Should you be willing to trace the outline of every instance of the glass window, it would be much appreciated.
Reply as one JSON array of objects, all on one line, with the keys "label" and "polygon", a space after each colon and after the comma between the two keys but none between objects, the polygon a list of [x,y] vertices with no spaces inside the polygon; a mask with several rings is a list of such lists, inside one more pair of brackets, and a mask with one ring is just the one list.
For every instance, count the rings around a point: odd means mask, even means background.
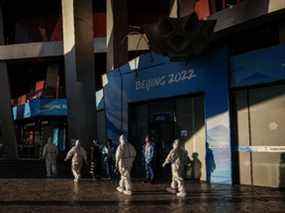
[{"label": "glass window", "polygon": [[65,129],[63,128],[54,128],[53,130],[53,134],[52,138],[53,144],[54,144],[59,148],[57,149],[61,152],[64,152],[66,149],[65,133]]},{"label": "glass window", "polygon": [[2,139],[2,128],[1,128],[2,126],[0,121],[0,159],[2,158],[6,158],[7,156],[7,146],[5,142],[6,141]]},{"label": "glass window", "polygon": [[2,123],[0,120],[0,158],[4,158],[6,153],[5,141],[2,139]]},{"label": "glass window", "polygon": [[239,176],[241,184],[251,184],[260,186],[277,187],[285,187],[285,177],[285,155],[283,151],[285,134],[284,130],[285,126],[285,85],[273,85],[275,86],[261,87],[242,90],[235,93],[236,110],[237,120],[237,140],[239,147],[250,150],[251,151],[241,151],[238,153],[239,161]]},{"label": "glass window", "polygon": [[216,12],[217,12],[224,9],[229,7],[233,7],[234,6],[244,0],[215,0],[215,4]]},{"label": "glass window", "polygon": [[39,159],[40,157],[41,144],[40,141],[40,134],[39,129],[36,123],[35,122],[33,123],[29,123],[24,125],[22,129],[21,136],[22,139],[18,141],[18,155],[20,158],[29,159]]},{"label": "glass window", "polygon": [[54,144],[57,145],[59,151],[63,153],[66,149],[66,129],[65,124],[60,121],[41,121],[39,122],[27,123],[22,126],[17,128],[20,133],[18,140],[18,154],[19,158],[24,159],[39,159],[41,156],[43,147],[46,143],[49,137],[51,137]]}]

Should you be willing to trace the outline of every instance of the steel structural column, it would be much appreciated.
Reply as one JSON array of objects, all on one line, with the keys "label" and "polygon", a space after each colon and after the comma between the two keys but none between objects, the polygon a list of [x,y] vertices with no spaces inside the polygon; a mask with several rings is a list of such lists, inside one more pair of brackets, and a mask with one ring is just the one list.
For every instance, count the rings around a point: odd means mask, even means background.
[{"label": "steel structural column", "polygon": [[[6,62],[2,61],[0,63],[0,123],[1,133],[0,140],[2,140],[7,147],[8,155],[7,157],[10,159],[16,159],[17,157],[17,144],[16,140],[15,129],[13,120],[11,104],[10,89],[8,73],[7,66]],[[0,45],[4,45],[4,38],[3,19],[2,8],[0,8]]]},{"label": "steel structural column", "polygon": [[121,66],[128,62],[128,36],[127,38],[128,32],[128,9],[127,0],[107,0],[107,72],[113,69]]},{"label": "steel structural column", "polygon": [[93,13],[92,0],[62,0],[63,32],[64,55],[65,65],[65,72],[66,90],[68,106],[68,139],[79,138],[82,143],[86,146],[91,140],[96,138],[97,134],[96,129],[96,104],[95,71],[94,64],[93,41]]}]

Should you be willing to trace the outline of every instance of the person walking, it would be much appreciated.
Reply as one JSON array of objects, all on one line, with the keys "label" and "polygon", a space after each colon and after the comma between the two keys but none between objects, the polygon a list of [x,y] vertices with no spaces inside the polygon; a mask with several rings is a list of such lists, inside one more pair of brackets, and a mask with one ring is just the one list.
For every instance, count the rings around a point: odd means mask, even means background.
[{"label": "person walking", "polygon": [[183,176],[184,168],[185,160],[186,162],[184,151],[180,142],[179,139],[175,139],[172,150],[170,151],[163,164],[163,167],[170,163],[171,165],[172,180],[170,188],[167,188],[167,191],[174,193],[179,197],[184,197],[186,196],[186,192],[184,182]]},{"label": "person walking", "polygon": [[66,161],[70,159],[72,159],[72,163],[71,168],[72,166],[72,171],[74,178],[74,183],[78,183],[81,176],[81,171],[84,161],[87,165],[88,164],[87,159],[87,155],[85,150],[80,144],[79,140],[76,140],[75,144],[68,152],[64,161]]},{"label": "person walking", "polygon": [[45,161],[46,169],[46,176],[49,177],[56,177],[57,173],[57,164],[56,159],[57,161],[58,150],[56,145],[52,143],[52,139],[53,138],[49,137],[46,144],[44,145],[42,155],[42,159],[46,160]]},{"label": "person walking", "polygon": [[116,168],[117,168],[119,172],[121,177],[120,178],[119,185],[116,189],[120,192],[126,195],[132,195],[132,190],[131,179],[130,175],[134,160],[135,160],[136,155],[136,151],[134,147],[129,143],[124,135],[119,136],[119,146],[117,147],[116,154]]}]

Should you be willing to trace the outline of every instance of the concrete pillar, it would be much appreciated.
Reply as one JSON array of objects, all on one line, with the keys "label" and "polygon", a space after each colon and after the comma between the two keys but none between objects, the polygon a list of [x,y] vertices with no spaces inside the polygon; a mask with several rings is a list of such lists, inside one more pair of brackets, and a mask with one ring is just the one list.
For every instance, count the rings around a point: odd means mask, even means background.
[{"label": "concrete pillar", "polygon": [[195,11],[195,5],[197,1],[198,0],[172,0],[170,4],[170,12],[169,17],[175,18],[182,17],[189,15]]},{"label": "concrete pillar", "polygon": [[180,0],[172,0],[170,4],[170,12],[169,17],[174,18],[178,18],[178,6],[179,2],[178,1]]},{"label": "concrete pillar", "polygon": [[217,11],[216,7],[216,3],[215,0],[209,0],[209,5],[211,14],[213,14],[217,12],[216,9]]},{"label": "concrete pillar", "polygon": [[[12,115],[12,111],[10,101],[11,100],[10,93],[9,77],[8,76],[7,64],[4,62],[0,62],[0,123],[1,133],[0,140],[7,146],[8,154],[8,158],[11,159],[16,159],[17,157],[17,145],[15,133],[15,129]],[[4,32],[3,23],[2,8],[0,8],[0,45],[4,45],[4,35],[3,30]]]},{"label": "concrete pillar", "polygon": [[62,0],[63,32],[64,59],[65,61],[65,72],[66,90],[68,106],[68,133],[69,139],[74,138],[79,138],[82,143],[85,144],[96,138],[96,97],[94,61],[93,44],[93,19],[92,0]]},{"label": "concrete pillar", "polygon": [[126,36],[128,33],[128,13],[127,0],[107,0],[107,49],[108,47],[107,54],[107,71],[117,68],[124,64],[128,62],[128,39]]},{"label": "concrete pillar", "polygon": [[187,16],[194,12],[195,10],[195,5],[197,1],[198,0],[178,0],[178,13],[179,17],[182,17]]}]

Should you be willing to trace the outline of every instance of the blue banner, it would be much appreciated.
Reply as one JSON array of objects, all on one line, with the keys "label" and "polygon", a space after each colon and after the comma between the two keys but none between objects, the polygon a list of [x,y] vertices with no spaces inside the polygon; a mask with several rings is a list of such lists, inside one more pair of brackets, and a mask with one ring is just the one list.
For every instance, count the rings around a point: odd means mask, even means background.
[{"label": "blue banner", "polygon": [[67,103],[66,99],[51,99],[53,100],[45,99],[40,99],[40,107],[38,113],[38,115],[43,116],[67,116]]},{"label": "blue banner", "polygon": [[66,99],[36,99],[38,100],[33,100],[28,103],[15,107],[13,107],[13,114],[14,120],[24,119],[39,116],[67,116],[67,106]]},{"label": "blue banner", "polygon": [[232,71],[232,87],[239,87],[248,86],[265,83],[269,83],[274,81],[285,80],[285,45],[279,45],[274,47],[273,47],[255,51],[236,56],[232,57],[231,61]]},{"label": "blue banner", "polygon": [[104,88],[105,108],[107,120],[107,133],[110,138],[117,141],[118,133],[123,132],[128,132],[128,109],[129,103],[169,97],[172,97],[201,92],[205,94],[206,133],[207,142],[212,150],[217,166],[215,170],[212,174],[212,182],[223,183],[231,183],[231,158],[230,135],[229,112],[229,79],[228,72],[229,58],[227,49],[221,49],[212,52],[205,56],[201,57],[185,62],[171,62],[165,57],[150,53],[139,57],[136,71],[132,70],[134,66],[130,63],[122,67],[107,74],[107,83]]},{"label": "blue banner", "polygon": [[[37,116],[67,116],[67,111],[68,113],[67,106],[67,100],[65,99],[47,99],[41,98],[43,99],[35,99],[23,105],[13,107],[12,109],[13,115],[14,120],[17,120],[29,118]],[[96,92],[96,100],[97,110],[103,110],[104,108],[104,104],[103,89]]]}]

